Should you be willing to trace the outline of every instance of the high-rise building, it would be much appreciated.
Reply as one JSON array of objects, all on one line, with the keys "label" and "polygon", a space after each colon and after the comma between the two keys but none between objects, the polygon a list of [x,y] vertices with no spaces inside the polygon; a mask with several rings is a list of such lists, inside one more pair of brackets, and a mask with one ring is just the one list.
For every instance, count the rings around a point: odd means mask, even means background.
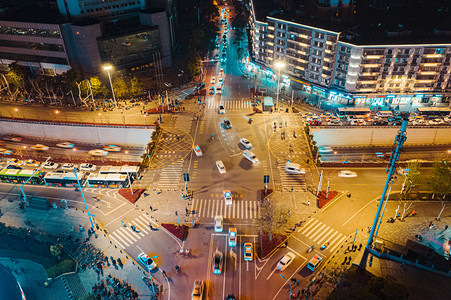
[{"label": "high-rise building", "polygon": [[275,61],[284,61],[286,66],[282,72],[290,77],[291,85],[315,94],[332,102],[374,105],[389,104],[393,105],[404,104],[449,102],[451,94],[451,31],[446,26],[431,28],[414,27],[411,23],[405,26],[401,23],[387,22],[382,18],[380,23],[367,22],[351,23],[336,23],[333,18],[326,20],[318,20],[306,14],[296,15],[296,9],[287,14],[271,5],[263,6],[257,1],[251,1],[247,2],[251,13],[250,30],[252,41],[251,55],[256,63],[264,67],[272,68]]}]

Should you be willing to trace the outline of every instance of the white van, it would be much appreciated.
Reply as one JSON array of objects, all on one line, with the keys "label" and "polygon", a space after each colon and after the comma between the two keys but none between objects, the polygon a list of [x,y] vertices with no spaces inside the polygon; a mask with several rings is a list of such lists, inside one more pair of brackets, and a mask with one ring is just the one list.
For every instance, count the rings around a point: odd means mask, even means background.
[{"label": "white van", "polygon": [[243,156],[247,159],[253,163],[257,163],[258,161],[258,159],[255,154],[247,150],[246,149],[243,153]]},{"label": "white van", "polygon": [[318,255],[316,255],[308,262],[307,267],[308,269],[312,271],[315,271],[316,267],[317,267],[321,264],[322,260],[322,258]]},{"label": "white van", "polygon": [[305,174],[305,169],[300,166],[299,164],[293,163],[286,163],[285,169],[288,174]]},{"label": "white van", "polygon": [[378,117],[388,118],[389,117],[393,117],[393,112],[389,111],[378,111],[377,114]]}]

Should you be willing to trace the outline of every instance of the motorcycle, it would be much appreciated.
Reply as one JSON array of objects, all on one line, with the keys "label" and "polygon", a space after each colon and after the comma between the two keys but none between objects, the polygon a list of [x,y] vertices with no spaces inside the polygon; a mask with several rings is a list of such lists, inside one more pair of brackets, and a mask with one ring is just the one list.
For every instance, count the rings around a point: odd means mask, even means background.
[{"label": "motorcycle", "polygon": [[330,244],[327,242],[319,249],[323,250]]},{"label": "motorcycle", "polygon": [[306,253],[309,253],[313,251],[314,249],[314,245],[306,251],[308,252]]}]

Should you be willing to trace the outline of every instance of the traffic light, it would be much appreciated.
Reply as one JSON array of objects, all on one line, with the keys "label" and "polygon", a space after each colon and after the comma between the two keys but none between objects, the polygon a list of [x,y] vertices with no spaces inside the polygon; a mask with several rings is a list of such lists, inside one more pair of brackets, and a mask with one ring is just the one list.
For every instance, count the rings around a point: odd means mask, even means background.
[{"label": "traffic light", "polygon": [[189,182],[189,173],[185,173],[183,174],[184,180],[185,182]]}]

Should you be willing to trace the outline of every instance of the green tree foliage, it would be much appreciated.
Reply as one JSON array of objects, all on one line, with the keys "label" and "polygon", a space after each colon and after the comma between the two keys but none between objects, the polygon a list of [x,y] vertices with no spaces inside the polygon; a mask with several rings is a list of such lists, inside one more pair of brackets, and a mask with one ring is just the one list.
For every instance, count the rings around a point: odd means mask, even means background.
[{"label": "green tree foliage", "polygon": [[442,195],[444,199],[449,192],[451,188],[451,171],[446,161],[436,161],[433,165],[432,171],[427,183],[429,187],[435,195],[436,194]]},{"label": "green tree foliage", "polygon": [[58,258],[61,254],[63,249],[63,245],[59,244],[55,244],[57,245],[51,245],[50,248],[50,252],[53,256],[57,256]]},{"label": "green tree foliage", "polygon": [[92,77],[88,80],[90,80],[92,90],[94,97],[102,97],[106,98],[107,97],[110,95],[110,89],[108,88],[103,84],[98,76],[94,76],[96,77]]},{"label": "green tree foliage", "polygon": [[239,60],[241,60],[245,58],[246,56],[246,54],[244,49],[240,47],[240,48],[237,49],[237,55]]},{"label": "green tree foliage", "polygon": [[123,99],[128,97],[130,93],[129,87],[128,86],[124,79],[121,77],[117,77],[113,82],[113,84],[115,95],[118,99]]},{"label": "green tree foliage", "polygon": [[192,51],[188,56],[187,64],[185,70],[186,68],[186,75],[191,76],[195,76],[200,74],[200,62],[201,58],[198,52],[196,51]]},{"label": "green tree foliage", "polygon": [[130,80],[130,86],[129,88],[131,97],[136,97],[142,95],[144,89],[143,82],[135,76]]}]

